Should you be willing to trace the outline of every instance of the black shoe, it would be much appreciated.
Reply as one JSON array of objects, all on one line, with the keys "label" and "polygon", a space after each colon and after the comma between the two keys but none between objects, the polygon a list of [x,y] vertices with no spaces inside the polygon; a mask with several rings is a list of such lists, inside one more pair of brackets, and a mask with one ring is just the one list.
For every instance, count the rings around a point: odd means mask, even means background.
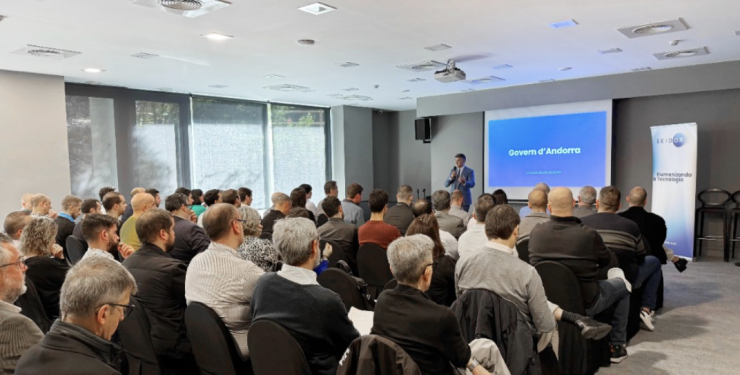
[{"label": "black shoe", "polygon": [[619,363],[628,357],[627,351],[625,346],[623,345],[611,345],[611,362],[614,363]]},{"label": "black shoe", "polygon": [[612,328],[610,325],[598,322],[588,317],[583,316],[576,320],[575,325],[581,329],[581,333],[584,338],[589,339],[599,340],[605,336],[610,332]]},{"label": "black shoe", "polygon": [[688,261],[685,259],[681,258],[676,262],[674,264],[675,266],[679,272],[683,272],[687,269],[687,265]]}]

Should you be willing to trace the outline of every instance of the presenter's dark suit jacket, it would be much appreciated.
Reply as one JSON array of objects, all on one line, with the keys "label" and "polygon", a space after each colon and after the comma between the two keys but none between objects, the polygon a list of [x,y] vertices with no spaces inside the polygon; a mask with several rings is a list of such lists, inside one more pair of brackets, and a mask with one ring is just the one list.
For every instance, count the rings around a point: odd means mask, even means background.
[{"label": "presenter's dark suit jacket", "polygon": [[649,250],[648,254],[654,256],[659,259],[662,264],[666,264],[667,258],[665,251],[663,249],[663,245],[666,239],[667,233],[667,229],[665,220],[657,214],[648,212],[642,207],[634,206],[618,214],[634,222],[638,225],[640,231],[649,246]]},{"label": "presenter's dark suit jacket", "polygon": [[[445,187],[449,187],[450,194],[455,190],[460,190],[463,196],[463,205],[472,205],[472,197],[470,189],[475,186],[475,181],[474,170],[466,166],[463,167],[462,173],[458,173],[454,179],[454,180],[449,178],[452,173],[452,171],[458,168],[454,168],[450,170],[445,181]],[[466,181],[465,184],[460,184],[458,180],[460,177],[464,177]]]}]

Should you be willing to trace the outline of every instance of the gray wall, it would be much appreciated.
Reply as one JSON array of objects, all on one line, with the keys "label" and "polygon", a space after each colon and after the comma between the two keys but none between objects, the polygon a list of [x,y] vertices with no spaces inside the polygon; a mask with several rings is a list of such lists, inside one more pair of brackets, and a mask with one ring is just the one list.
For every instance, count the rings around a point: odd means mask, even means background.
[{"label": "gray wall", "polygon": [[3,143],[0,147],[0,176],[3,176],[0,186],[0,219],[4,219],[8,213],[20,209],[20,198],[23,193],[44,193],[50,196],[53,210],[61,211],[61,199],[71,191],[66,121],[66,109],[63,77],[4,71],[0,70],[0,139]]},{"label": "gray wall", "polygon": [[[483,191],[484,182],[483,167],[483,112],[441,116],[433,120],[432,131],[431,168],[432,190],[447,189],[444,184],[454,163],[454,156],[458,153],[465,153],[467,161],[466,165],[475,171],[476,184],[471,193],[474,201]],[[430,190],[427,195],[431,195]]]},{"label": "gray wall", "polygon": [[366,200],[367,195],[374,185],[373,172],[373,118],[371,109],[347,106],[337,106],[331,108],[332,116],[332,148],[334,164],[333,171],[333,177],[337,181],[341,197],[345,197],[346,185],[357,182],[365,189],[362,200]]}]

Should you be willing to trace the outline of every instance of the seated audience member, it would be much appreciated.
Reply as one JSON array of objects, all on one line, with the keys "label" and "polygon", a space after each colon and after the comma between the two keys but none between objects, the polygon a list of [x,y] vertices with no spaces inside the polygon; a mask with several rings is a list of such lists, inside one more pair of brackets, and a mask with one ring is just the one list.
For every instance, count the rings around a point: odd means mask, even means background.
[{"label": "seated audience member", "polygon": [[124,223],[118,219],[123,215],[123,214],[128,206],[123,195],[119,193],[115,192],[111,192],[106,194],[101,202],[106,215],[113,217],[117,220],[119,220],[119,234],[120,232],[120,226]]},{"label": "seated audience member", "polygon": [[187,198],[187,205],[188,207],[192,205],[193,203],[192,195],[192,191],[189,189],[185,187],[180,187],[175,190],[175,193],[182,194]]},{"label": "seated audience member", "polygon": [[[161,203],[161,198],[160,193],[157,189],[153,188],[145,189],[145,193],[150,194],[155,200],[155,208],[159,208],[159,207]],[[132,197],[132,201],[133,203],[133,199]]]},{"label": "seated audience member", "polygon": [[203,228],[200,227],[190,221],[192,212],[187,204],[187,198],[184,194],[176,193],[165,198],[165,209],[171,213],[174,219],[175,242],[172,249],[168,251],[168,255],[183,262],[188,265],[195,255],[204,251],[209,246],[210,242]]},{"label": "seated audience member", "polygon": [[272,239],[273,227],[277,221],[285,218],[289,213],[292,208],[292,202],[289,196],[283,193],[274,193],[274,201],[275,207],[263,218],[261,223],[263,228],[262,231],[261,238],[266,239]]},{"label": "seated audience member", "polygon": [[[203,201],[205,205],[205,211],[208,207],[218,203],[222,203],[222,194],[220,190],[216,189],[212,189],[207,191],[203,197]],[[203,227],[202,222],[202,214],[198,216],[197,226]]]},{"label": "seated audience member", "polygon": [[34,216],[46,216],[55,219],[58,215],[51,209],[52,205],[52,201],[47,195],[43,194],[35,194],[31,200],[32,204],[32,210],[31,214]]},{"label": "seated audience member", "polygon": [[311,213],[306,208],[302,207],[292,207],[290,211],[286,217],[293,218],[305,218],[311,220]]},{"label": "seated audience member", "polygon": [[466,211],[462,210],[463,198],[463,194],[458,190],[454,190],[451,194],[451,203],[450,207],[449,214],[453,216],[456,216],[462,219],[464,224],[467,224],[471,218],[471,214]]},{"label": "seated audience member", "polygon": [[245,205],[238,209],[244,230],[244,239],[237,249],[238,255],[243,259],[252,262],[266,272],[270,272],[280,259],[280,257],[270,240],[262,239],[260,237],[262,229],[261,221],[259,213],[254,209]]},{"label": "seated audience member", "polygon": [[134,214],[125,222],[124,222],[120,230],[120,238],[122,242],[137,250],[142,246],[142,242],[141,242],[136,229],[137,227],[136,223],[141,215],[147,211],[157,207],[155,198],[151,195],[147,193],[140,193],[133,197],[131,205],[133,206]]},{"label": "seated audience member", "polygon": [[224,203],[232,205],[236,208],[239,208],[241,205],[241,201],[238,194],[237,190],[232,189],[228,189],[221,192],[221,203]]},{"label": "seated audience member", "polygon": [[0,361],[0,374],[14,374],[17,361],[28,349],[42,340],[44,335],[37,325],[30,319],[20,313],[21,309],[14,304],[19,297],[27,291],[24,280],[27,268],[11,238],[4,233],[0,233]]},{"label": "seated audience member", "polygon": [[[121,222],[126,222],[133,214],[133,206],[131,205],[127,205],[125,209],[123,214],[121,216]],[[138,194],[143,193],[147,190],[142,187],[137,187],[133,189],[132,189],[130,194],[131,200]]]},{"label": "seated audience member", "polygon": [[369,221],[359,227],[358,234],[359,244],[373,243],[386,250],[390,243],[401,236],[400,232],[395,226],[384,223],[384,217],[388,209],[387,205],[388,201],[388,193],[381,189],[375,189],[369,195],[369,205],[371,212],[371,216]]},{"label": "seated audience member", "polygon": [[[300,187],[292,190],[290,196],[292,204],[292,208],[301,208],[306,209],[307,199],[307,192],[302,188]],[[307,210],[308,214],[308,218],[316,223],[316,218],[313,213],[309,210]]]},{"label": "seated audience member", "polygon": [[432,215],[433,213],[432,206],[430,202],[422,198],[413,203],[411,207],[414,218],[418,217],[424,214]]},{"label": "seated audience member", "polygon": [[339,199],[333,196],[327,196],[322,202],[322,209],[329,218],[329,220],[318,228],[317,232],[321,240],[326,241],[332,241],[343,247],[347,261],[354,273],[357,274],[357,251],[359,247],[358,232],[357,227],[343,220],[343,208]]},{"label": "seated audience member", "polygon": [[62,211],[60,212],[55,220],[58,229],[56,239],[56,243],[66,250],[66,240],[68,236],[73,235],[75,225],[75,221],[81,212],[81,206],[82,200],[75,196],[69,195],[64,197],[61,204],[62,206]]},{"label": "seated audience member", "polygon": [[21,207],[20,211],[27,212],[25,213],[31,214],[32,210],[32,202],[31,204],[32,199],[35,194],[31,193],[24,193],[21,198]]},{"label": "seated audience member", "polygon": [[[329,196],[338,197],[338,186],[336,181],[327,181],[324,185],[324,190],[327,197]],[[317,209],[318,211],[317,220],[317,224],[319,227],[327,221],[330,216],[326,215],[323,211],[322,206],[323,200],[319,201]]]},{"label": "seated audience member", "polygon": [[[165,210],[153,208],[141,214],[136,221],[136,231],[142,242],[141,248],[128,257],[123,264],[133,276],[139,289],[137,300],[146,310],[150,322],[152,343],[161,368],[164,374],[197,373],[197,367],[194,363],[191,347],[186,334],[184,319],[184,313],[186,306],[185,292],[186,264],[169,256],[167,252],[171,249],[175,241],[174,220],[171,214]],[[152,197],[147,194],[139,194],[146,196]],[[135,216],[137,210],[135,205]]]},{"label": "seated audience member", "polygon": [[[541,279],[534,267],[520,260],[514,247],[516,243],[520,219],[519,215],[510,205],[501,204],[491,209],[485,219],[485,230],[488,240],[483,247],[475,250],[457,264],[455,272],[456,292],[458,296],[467,290],[478,289],[485,289],[514,304],[517,308],[535,328],[539,335],[552,336],[557,329],[556,320],[572,323],[580,328],[583,336],[587,338],[600,339],[610,331],[611,327],[580,315],[564,311],[557,306],[548,302]],[[550,342],[550,337],[546,337],[542,342]]]},{"label": "seated audience member", "polygon": [[258,280],[265,272],[252,262],[240,259],[237,249],[244,241],[244,225],[238,210],[231,204],[216,204],[204,214],[204,228],[211,242],[207,249],[194,257],[188,268],[185,283],[185,295],[187,303],[200,302],[213,309],[222,319],[237,345],[239,353],[244,361],[248,357],[247,334],[251,323],[250,302]]},{"label": "seated audience member", "polygon": [[237,190],[239,198],[242,204],[242,205],[251,206],[251,204],[253,200],[252,195],[253,193],[251,189],[245,187],[241,187]]},{"label": "seated audience member", "polygon": [[627,279],[635,289],[643,286],[641,319],[642,327],[650,331],[654,330],[651,315],[656,306],[658,289],[662,276],[661,263],[655,256],[647,255],[639,228],[636,223],[626,218],[619,216],[617,212],[621,206],[621,193],[616,187],[606,186],[599,191],[599,198],[596,202],[598,213],[582,218],[582,223],[596,230],[601,236],[605,244],[617,257],[619,264]]},{"label": "seated audience member", "polygon": [[[550,191],[550,187],[545,183],[544,182],[540,182],[534,186],[533,190],[542,190],[547,195],[549,195]],[[527,206],[525,206],[520,209],[519,214],[521,218],[523,218],[530,214],[533,211]],[[550,214],[549,210],[545,213]]]},{"label": "seated audience member", "polygon": [[33,218],[29,212],[23,211],[10,212],[12,213],[7,215],[4,221],[4,230],[6,234],[11,237],[15,246],[20,249],[20,238],[24,229],[30,222]]},{"label": "seated audience member", "polygon": [[75,237],[79,238],[83,238],[82,231],[82,223],[87,215],[92,214],[100,214],[102,211],[102,206],[101,202],[95,199],[86,199],[82,201],[80,210],[81,210],[82,219],[76,223],[72,233]]},{"label": "seated audience member", "polygon": [[477,200],[474,209],[475,226],[468,228],[458,241],[458,251],[460,259],[483,247],[488,242],[488,238],[485,232],[485,224],[486,216],[491,209],[495,206],[494,200],[490,194],[483,194]]},{"label": "seated audience member", "polygon": [[507,195],[504,190],[500,189],[498,189],[493,192],[492,196],[496,205],[508,204],[508,200]]},{"label": "seated audience member", "polygon": [[436,190],[432,196],[432,201],[435,212],[434,214],[439,224],[440,229],[451,234],[457,239],[463,234],[466,229],[463,219],[449,214],[450,208],[450,193],[444,190]]},{"label": "seated audience member", "polygon": [[313,269],[320,263],[321,253],[317,232],[314,223],[302,218],[288,218],[277,222],[275,226],[274,243],[285,263],[279,272],[266,274],[258,280],[251,302],[252,323],[265,319],[281,325],[293,336],[302,348],[312,373],[316,375],[334,375],[337,369],[338,361],[349,345],[359,334],[348,317],[344,304],[337,294],[320,286],[316,280],[317,276]]},{"label": "seated audience member", "polygon": [[560,187],[552,190],[548,196],[549,208],[551,215],[549,222],[537,225],[530,234],[529,251],[530,263],[534,266],[544,261],[553,261],[561,264],[569,269],[579,281],[581,294],[587,315],[593,316],[613,306],[612,329],[610,333],[611,359],[612,363],[618,363],[627,357],[626,345],[626,328],[629,310],[629,286],[621,270],[615,268],[609,271],[610,279],[597,281],[598,268],[606,267],[610,262],[611,255],[599,234],[593,229],[582,224],[579,219],[572,216],[574,201],[571,190]]},{"label": "seated audience member", "polygon": [[664,219],[656,214],[648,212],[644,208],[647,203],[647,193],[645,189],[639,186],[632,189],[626,199],[630,207],[626,211],[619,213],[619,215],[633,221],[637,224],[642,235],[649,245],[651,255],[656,256],[664,265],[669,259],[681,273],[686,270],[688,261],[672,254],[668,255],[663,247],[667,234],[667,227]]},{"label": "seated audience member", "polygon": [[581,218],[597,213],[597,210],[595,206],[596,197],[597,193],[595,188],[591,186],[584,186],[579,193],[577,207],[573,211],[573,216],[576,217]]},{"label": "seated audience member", "polygon": [[[475,216],[475,211],[474,209],[472,217],[470,219],[466,224],[466,231],[471,229],[476,226],[478,222]],[[484,196],[486,196],[490,198],[493,203],[493,206],[497,205],[495,200],[492,194],[487,193],[483,193],[478,197],[479,199]]]},{"label": "seated audience member", "polygon": [[42,305],[47,316],[52,321],[59,316],[59,293],[69,267],[64,259],[62,248],[55,243],[57,228],[53,220],[47,217],[33,217],[29,224],[25,227],[21,236],[21,252],[26,259],[25,262],[27,266],[26,276],[32,281],[39,295]]},{"label": "seated audience member", "polygon": [[433,274],[430,286],[427,292],[431,300],[440,305],[451,306],[456,299],[455,288],[455,259],[446,255],[445,249],[440,240],[439,235],[440,231],[436,219],[433,215],[421,215],[413,221],[407,232],[407,236],[418,234],[422,234],[428,236],[434,242],[433,255],[433,264],[432,266]]},{"label": "seated audience member", "polygon": [[85,219],[82,226],[83,238],[88,244],[88,248],[83,257],[83,259],[88,257],[101,256],[105,257],[109,259],[116,260],[115,254],[118,253],[125,259],[135,251],[131,246],[124,244],[119,244],[119,237],[117,233],[117,220],[111,216],[99,214],[89,214]]},{"label": "seated audience member", "polygon": [[309,184],[304,183],[299,186],[299,188],[301,188],[306,191],[306,201],[305,208],[308,210],[312,213],[314,218],[318,218],[318,209],[316,205],[311,201],[312,195],[312,186]]},{"label": "seated audience member", "polygon": [[397,203],[388,209],[384,218],[385,222],[394,226],[398,229],[402,236],[405,235],[406,230],[413,220],[414,216],[410,207],[413,200],[413,192],[411,186],[407,185],[403,185],[398,188],[396,197],[397,199]]},{"label": "seated audience member", "polygon": [[531,230],[537,225],[541,223],[548,222],[550,219],[547,213],[547,194],[541,190],[532,190],[528,196],[528,206],[532,212],[522,219],[519,228],[519,233],[517,239],[517,243],[528,240]]},{"label": "seated audience member", "polygon": [[54,323],[49,332],[40,343],[23,354],[17,366],[16,375],[53,374],[100,375],[120,375],[125,373],[122,364],[126,361],[124,349],[110,341],[117,329],[119,324],[135,307],[130,301],[130,296],[136,294],[137,287],[132,275],[118,263],[101,257],[93,257],[82,260],[69,271],[61,289],[61,318]]},{"label": "seated audience member", "polygon": [[[330,244],[326,244],[322,252],[322,257],[319,265],[313,269],[319,275],[328,268],[329,263],[328,258],[331,254],[333,250]],[[289,213],[286,217],[289,218],[303,218],[311,220],[310,213],[306,208],[300,207],[293,207]]]},{"label": "seated audience member", "polygon": [[[388,338],[397,344],[412,358],[423,374],[444,375],[458,374],[454,368],[468,368],[474,375],[489,374],[472,354],[471,349],[463,338],[457,317],[448,307],[436,304],[425,293],[430,287],[433,277],[434,251],[435,243],[427,236],[410,234],[393,242],[388,250],[388,258],[392,272],[398,283],[397,287],[383,292],[379,297],[375,309],[371,333]],[[500,359],[496,367],[506,367]]]},{"label": "seated audience member", "polygon": [[201,189],[191,189],[191,194],[193,202],[190,208],[196,215],[199,218],[206,209],[203,205],[204,201],[203,200],[203,193]]},{"label": "seated audience member", "polygon": [[[447,255],[456,260],[459,259],[457,239],[450,233],[440,228],[439,233],[439,237]],[[412,213],[415,218],[425,214],[434,216],[430,202],[424,199],[420,199],[412,205]]]},{"label": "seated audience member", "polygon": [[344,214],[344,221],[352,224],[358,227],[365,223],[364,212],[360,206],[362,193],[364,190],[362,186],[356,183],[352,183],[347,188],[347,197],[341,202]]}]

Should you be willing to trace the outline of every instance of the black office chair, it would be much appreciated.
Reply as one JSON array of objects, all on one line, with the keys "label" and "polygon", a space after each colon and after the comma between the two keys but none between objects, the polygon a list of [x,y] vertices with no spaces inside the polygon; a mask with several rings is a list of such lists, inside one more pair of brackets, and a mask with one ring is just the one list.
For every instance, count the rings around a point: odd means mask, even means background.
[{"label": "black office chair", "polygon": [[259,320],[252,323],[248,337],[248,343],[253,370],[255,375],[289,374],[294,375],[311,375],[311,371],[301,347],[286,329],[274,322],[267,320]]},{"label": "black office chair", "polygon": [[192,301],[185,311],[185,324],[192,347],[196,362],[202,374],[206,375],[240,375],[250,372],[249,363],[241,360],[235,343],[230,333],[217,313],[204,304]]},{"label": "black office chair", "polygon": [[318,283],[322,286],[333,291],[338,294],[344,303],[347,311],[352,307],[362,310],[368,310],[368,306],[365,301],[361,288],[356,279],[344,271],[336,268],[329,268],[320,274],[317,279]]},{"label": "black office chair", "polygon": [[[725,205],[731,200],[731,194],[725,190],[719,189],[707,189],[698,194],[697,199],[701,202],[701,206],[695,210],[695,230],[694,239],[696,246],[694,253],[694,257],[701,256],[702,245],[703,241],[722,241],[723,245],[724,260],[729,262],[729,257],[727,240],[727,218],[725,209]],[[722,235],[704,235],[704,220],[706,215],[716,215],[722,218]]]},{"label": "black office chair", "polygon": [[729,243],[731,247],[731,251],[730,258],[735,258],[735,246],[736,242],[740,242],[740,237],[737,236],[738,217],[740,217],[740,190],[735,192],[731,196],[731,200],[735,203],[735,207],[730,209],[730,230],[727,232],[731,234],[731,236],[729,239]]},{"label": "black office chair", "polygon": [[372,298],[376,299],[382,291],[385,285],[393,278],[387,257],[386,250],[375,244],[368,243],[360,246],[357,257],[359,275],[368,285],[368,291]]},{"label": "black office chair", "polygon": [[138,302],[134,296],[130,296],[130,302],[135,306],[130,315],[120,322],[117,331],[121,345],[125,351],[128,361],[129,370],[128,375],[159,375],[161,372],[155,351],[151,341],[150,330],[150,324],[145,310]]},{"label": "black office chair", "polygon": [[529,238],[526,239],[516,244],[516,248],[518,253],[519,260],[520,259],[528,264],[530,263],[528,249]]},{"label": "black office chair", "polygon": [[67,254],[65,254],[67,260],[71,265],[75,265],[78,261],[82,259],[88,247],[87,243],[83,240],[71,235],[66,238]]},{"label": "black office chair", "polygon": [[347,250],[342,246],[336,242],[331,240],[320,240],[320,247],[323,251],[327,243],[331,245],[332,249],[332,253],[328,260],[328,267],[332,268],[335,267],[338,261],[343,260],[347,263],[347,259],[345,254]]},{"label": "black office chair", "polygon": [[[564,374],[593,374],[601,366],[610,364],[610,358],[608,336],[598,341],[584,339],[576,326],[569,324],[558,324],[560,340],[559,355],[560,372]],[[548,301],[559,305],[563,310],[579,314],[586,315],[585,308],[580,291],[580,285],[578,280],[568,268],[556,262],[546,261],[534,266],[542,281]]]},{"label": "black office chair", "polygon": [[[406,375],[421,375],[421,371],[411,357],[399,346],[389,339],[376,335],[366,335],[353,340],[346,352],[346,358],[341,362],[337,371],[337,375],[353,375],[364,374],[387,375],[405,374]],[[359,353],[367,353],[372,355],[361,355]]]}]

